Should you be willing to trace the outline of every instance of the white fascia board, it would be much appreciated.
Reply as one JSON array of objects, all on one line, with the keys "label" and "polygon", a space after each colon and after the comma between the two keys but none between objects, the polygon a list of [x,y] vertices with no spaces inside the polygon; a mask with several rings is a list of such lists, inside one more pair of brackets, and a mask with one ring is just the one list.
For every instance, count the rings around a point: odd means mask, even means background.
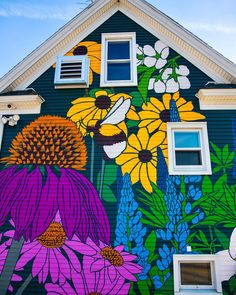
[{"label": "white fascia board", "polygon": [[[25,58],[8,72],[0,79],[0,93],[5,89],[17,78],[21,76],[23,72],[30,68],[35,62],[37,60],[46,55],[49,51],[53,49],[55,45],[62,41],[67,36],[74,31],[74,29],[78,27],[83,23],[90,18],[92,14],[94,14],[98,11],[109,2],[115,2],[115,0],[98,0],[90,5],[60,29],[33,51]],[[55,61],[55,56],[52,57],[42,69],[41,72],[42,73],[49,68],[49,64],[52,65]],[[86,33],[78,37],[81,40],[87,36],[91,31],[87,30],[86,29]],[[23,83],[22,86],[18,87],[14,90],[25,88],[23,85],[29,85],[32,81],[29,83]],[[64,53],[71,49],[72,48],[67,46]],[[102,22],[98,22],[98,26],[105,21]],[[58,52],[58,55],[63,53],[64,52]]]},{"label": "white fascia board", "polygon": [[236,88],[229,88],[225,89],[200,89],[196,95],[196,96],[199,100],[199,105],[201,110],[235,110],[236,108]]},{"label": "white fascia board", "polygon": [[198,51],[202,53],[202,54],[206,56],[229,73],[236,78],[236,65],[221,54],[211,47],[206,43],[195,35],[175,21],[153,6],[145,1],[141,0],[129,0],[130,3],[138,8],[151,17],[159,22],[169,30],[180,38],[187,43],[194,47]]}]

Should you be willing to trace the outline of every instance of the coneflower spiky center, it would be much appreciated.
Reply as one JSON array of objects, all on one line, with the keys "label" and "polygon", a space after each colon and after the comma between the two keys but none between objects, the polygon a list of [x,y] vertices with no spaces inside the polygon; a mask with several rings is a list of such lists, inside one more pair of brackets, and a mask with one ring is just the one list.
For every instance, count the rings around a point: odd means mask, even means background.
[{"label": "coneflower spiky center", "polygon": [[45,232],[39,237],[38,236],[37,240],[40,244],[46,248],[58,248],[64,245],[64,243],[66,239],[66,235],[64,230],[62,226],[59,222],[52,222]]},{"label": "coneflower spiky center", "polygon": [[112,265],[116,267],[121,266],[125,263],[124,262],[123,258],[118,251],[115,250],[108,246],[102,249],[100,253],[104,259],[108,260]]}]

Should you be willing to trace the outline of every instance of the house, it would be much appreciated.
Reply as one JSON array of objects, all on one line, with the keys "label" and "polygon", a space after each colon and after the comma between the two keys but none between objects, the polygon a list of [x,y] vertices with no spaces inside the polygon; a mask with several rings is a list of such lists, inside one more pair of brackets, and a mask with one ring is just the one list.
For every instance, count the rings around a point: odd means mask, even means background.
[{"label": "house", "polygon": [[173,20],[143,0],[97,0],[69,22],[3,77],[0,81],[0,127],[1,149],[0,194],[0,274],[0,295],[13,291],[17,294],[146,294],[236,294],[236,190],[235,186],[236,170],[236,65],[228,60]]}]

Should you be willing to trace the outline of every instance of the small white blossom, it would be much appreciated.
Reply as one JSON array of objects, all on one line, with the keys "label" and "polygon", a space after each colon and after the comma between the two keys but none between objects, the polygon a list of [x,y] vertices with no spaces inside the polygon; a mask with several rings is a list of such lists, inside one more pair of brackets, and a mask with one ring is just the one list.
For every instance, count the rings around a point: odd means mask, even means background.
[{"label": "small white blossom", "polygon": [[166,65],[167,61],[168,60],[166,60],[169,54],[169,47],[167,47],[164,43],[159,40],[158,40],[153,47],[149,45],[145,45],[143,48],[143,52],[145,56],[144,61],[144,65],[148,66],[146,67],[151,67],[155,66],[157,69],[161,69],[162,68]]},{"label": "small white blossom", "polygon": [[137,65],[142,65],[144,62],[144,55],[143,48],[137,44],[136,43],[136,47],[137,59],[136,57],[137,61]]}]

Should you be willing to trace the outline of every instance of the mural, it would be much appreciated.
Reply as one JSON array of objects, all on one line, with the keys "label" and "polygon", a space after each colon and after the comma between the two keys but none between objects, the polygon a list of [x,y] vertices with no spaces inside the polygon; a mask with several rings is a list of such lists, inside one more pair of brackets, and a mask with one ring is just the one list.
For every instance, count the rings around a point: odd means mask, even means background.
[{"label": "mural", "polygon": [[[12,141],[8,156],[0,160],[6,166],[0,173],[0,225],[3,229],[0,235],[0,293],[27,294],[27,289],[33,281],[42,287],[42,294],[76,294],[80,295],[133,294],[170,294],[173,290],[173,273],[172,258],[174,253],[187,253],[187,246],[191,246],[193,253],[216,253],[226,249],[232,259],[236,261],[236,189],[229,179],[235,172],[235,152],[227,145],[220,147],[211,141],[213,176],[168,176],[167,122],[180,122],[206,120],[205,116],[195,110],[192,101],[181,94],[182,90],[190,89],[189,69],[180,63],[181,56],[170,54],[170,48],[159,40],[153,45],[137,46],[138,87],[130,92],[111,89],[98,89],[93,87],[94,76],[100,74],[101,45],[95,42],[82,42],[70,50],[67,55],[87,54],[90,59],[90,89],[85,91],[84,96],[73,100],[71,106],[65,113],[65,118],[53,115],[41,116],[23,128]],[[224,283],[225,294],[235,294],[235,279],[234,275],[229,281]],[[116,215],[109,216],[108,206],[112,206]]]}]

